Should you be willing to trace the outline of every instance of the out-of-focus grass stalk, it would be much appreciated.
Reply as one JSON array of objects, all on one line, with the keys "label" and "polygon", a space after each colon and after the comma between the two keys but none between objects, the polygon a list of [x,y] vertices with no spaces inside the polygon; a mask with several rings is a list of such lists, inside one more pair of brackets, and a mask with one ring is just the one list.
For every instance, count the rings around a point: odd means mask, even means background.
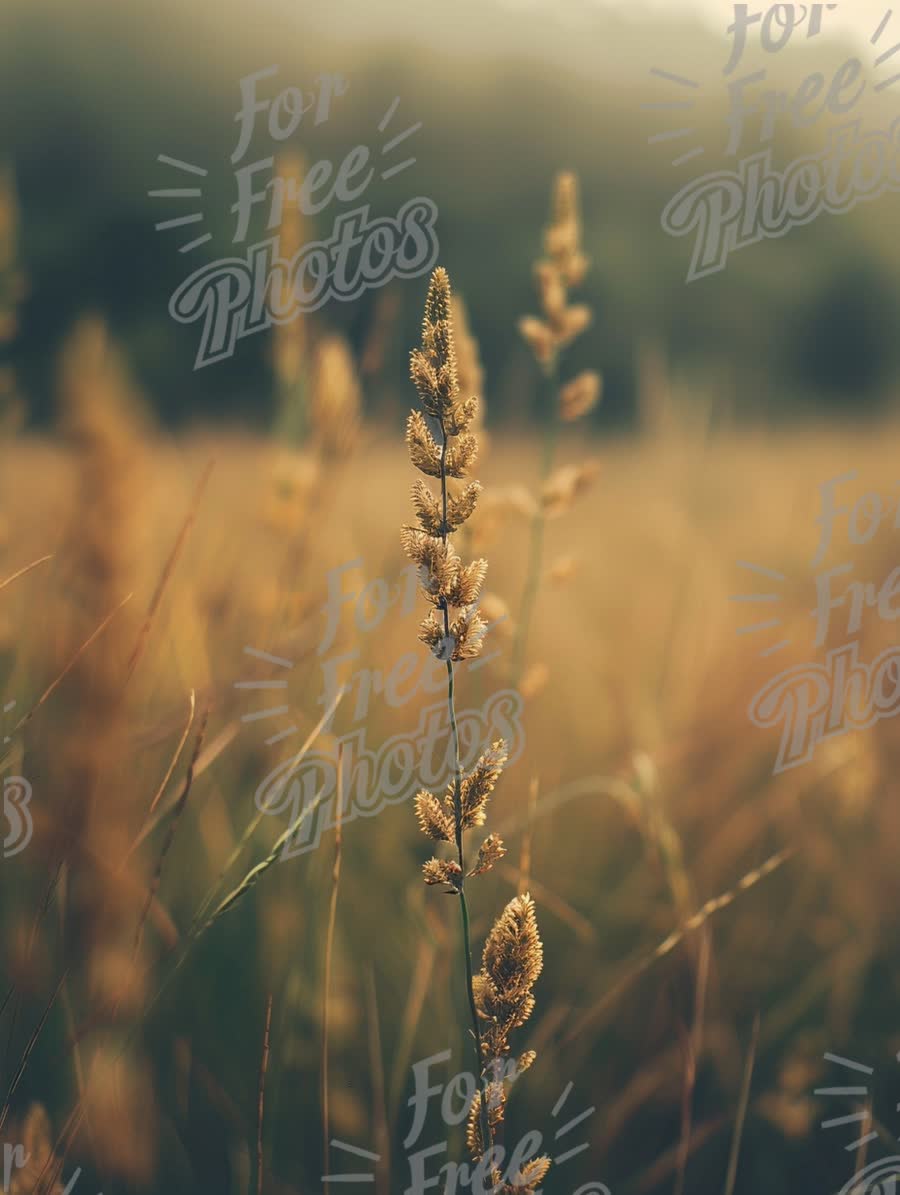
[{"label": "out-of-focus grass stalk", "polygon": [[[517,686],[523,671],[529,631],[540,584],[546,519],[543,503],[538,502],[531,523],[526,570],[526,577],[514,639],[511,680],[513,688]],[[559,422],[555,401],[558,384],[557,356],[544,366],[540,390],[540,404],[542,409],[549,409],[551,413],[543,438],[540,480],[542,489],[552,471],[559,433]]]},{"label": "out-of-focus grass stalk", "polygon": [[331,888],[325,946],[321,1040],[321,1075],[323,1154],[323,1184],[329,1183],[330,1164],[329,1052],[330,1000],[334,938],[342,858],[343,829],[342,825],[343,801],[343,750],[338,759],[335,825],[335,850],[331,880]]}]

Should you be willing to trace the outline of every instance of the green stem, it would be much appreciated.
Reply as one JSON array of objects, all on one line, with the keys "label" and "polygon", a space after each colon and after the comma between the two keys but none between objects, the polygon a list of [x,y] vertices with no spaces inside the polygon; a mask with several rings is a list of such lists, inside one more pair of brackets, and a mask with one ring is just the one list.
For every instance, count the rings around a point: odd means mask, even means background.
[{"label": "green stem", "polygon": [[[462,923],[462,945],[465,965],[467,994],[477,1058],[477,1074],[481,1091],[480,1116],[483,1151],[487,1153],[492,1144],[488,1114],[488,1092],[482,1056],[482,1045],[479,1020],[474,996],[473,969],[471,951],[468,907],[464,891],[465,865],[461,796],[461,768],[458,726],[455,711],[455,678],[452,658],[449,654],[446,662],[448,681],[448,705],[453,747],[454,772],[453,793],[455,837],[460,873],[457,881]],[[448,542],[448,527],[447,514],[448,500],[446,462],[448,438],[442,418],[440,424],[442,440],[441,451],[442,539],[445,548]],[[445,651],[450,651],[449,602],[443,597],[440,603],[443,614]]]}]

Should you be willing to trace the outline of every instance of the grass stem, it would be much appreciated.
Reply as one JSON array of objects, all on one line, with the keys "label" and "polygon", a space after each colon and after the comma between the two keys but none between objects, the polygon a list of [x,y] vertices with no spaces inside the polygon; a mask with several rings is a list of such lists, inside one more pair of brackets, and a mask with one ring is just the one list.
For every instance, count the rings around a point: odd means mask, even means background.
[{"label": "grass stem", "polygon": [[[488,1116],[487,1083],[484,1072],[480,1026],[474,994],[468,906],[464,890],[465,864],[461,786],[462,782],[458,726],[455,711],[455,676],[450,650],[451,643],[448,600],[442,597],[441,602],[443,615],[445,642],[448,657],[446,661],[448,680],[448,706],[453,748],[454,773],[453,798],[456,846],[460,871],[458,886],[462,927],[462,947],[465,965],[467,998],[470,1012],[477,1060],[477,1071],[481,1092],[480,1112],[482,1143],[486,1152],[492,1145]],[[446,461],[448,438],[443,419],[441,419],[441,467],[440,476],[442,511],[442,540],[446,548],[448,540],[448,522],[447,518],[448,496]]]},{"label": "grass stem", "polygon": [[[523,673],[529,632],[540,584],[546,518],[539,494],[537,509],[532,518],[527,561],[526,577],[513,649],[511,682],[513,687],[517,686]],[[557,359],[555,355],[544,369],[541,387],[541,407],[552,411],[549,426],[544,434],[540,481],[543,486],[552,471],[559,430],[559,421],[556,411],[556,392],[558,381]]]}]

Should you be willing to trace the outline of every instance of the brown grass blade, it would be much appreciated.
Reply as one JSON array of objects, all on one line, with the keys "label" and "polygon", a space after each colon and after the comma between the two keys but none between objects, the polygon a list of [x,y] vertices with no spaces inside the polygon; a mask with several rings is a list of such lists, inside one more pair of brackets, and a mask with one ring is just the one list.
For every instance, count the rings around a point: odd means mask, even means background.
[{"label": "brown grass blade", "polygon": [[[190,934],[197,926],[215,899],[224,879],[255,833],[268,811],[264,805],[253,817],[210,888],[193,919]],[[302,760],[337,708],[343,696],[343,690],[339,690],[333,701],[309,735],[295,756],[291,767],[286,773],[286,777]],[[287,841],[283,837],[278,841]],[[318,797],[313,807],[318,803]]]},{"label": "brown grass blade", "polygon": [[[531,889],[531,874],[533,831],[539,788],[539,780],[536,775],[531,781],[529,787],[528,818],[520,849],[520,854],[518,884],[518,894],[523,895]],[[537,893],[537,884],[533,888]]]},{"label": "brown grass blade", "polygon": [[202,936],[249,891],[254,887],[263,874],[282,858],[282,849],[296,833],[306,818],[312,815],[322,802],[326,791],[323,787],[310,804],[303,808],[295,819],[277,839],[270,852],[261,862],[250,869],[236,887],[223,898],[209,918],[189,935],[188,946],[195,942]]},{"label": "brown grass blade", "polygon": [[256,1156],[257,1176],[257,1195],[262,1195],[263,1187],[264,1161],[263,1148],[263,1127],[265,1091],[270,1049],[270,1037],[272,1006],[272,994],[268,993],[263,1046],[260,1068],[258,1093]]},{"label": "brown grass blade", "polygon": [[739,1102],[729,1158],[729,1163],[723,1195],[733,1195],[736,1180],[740,1146],[749,1103],[750,1092],[760,1030],[760,1014],[757,1012],[754,1018],[750,1042],[744,1068]]},{"label": "brown grass blade", "polygon": [[133,595],[129,594],[104,618],[98,626],[74,653],[60,673],[43,693],[33,707],[19,720],[14,729],[13,733],[20,731],[30,720],[37,711],[49,698],[83,654],[102,633],[116,615],[127,603]]},{"label": "brown grass blade", "polygon": [[166,773],[152,801],[148,811],[148,817],[153,814],[165,791],[189,735],[193,722],[196,704],[195,691],[191,689],[189,703],[189,712],[185,727],[177,748]]},{"label": "brown grass blade", "polygon": [[[198,779],[233,740],[239,729],[239,722],[233,722],[226,726],[201,753],[196,762],[194,770],[194,780]],[[177,802],[177,796],[149,817],[129,850],[129,857],[158,826],[163,819],[171,814]]]},{"label": "brown grass blade", "polygon": [[373,968],[370,964],[367,971],[367,1012],[370,1061],[372,1079],[375,1152],[379,1155],[375,1177],[377,1195],[389,1195],[390,1157],[390,1140],[385,1099],[385,1080],[376,988]]},{"label": "brown grass blade", "polygon": [[343,769],[343,749],[338,758],[335,838],[335,850],[325,947],[323,990],[321,1062],[322,1121],[323,1127],[323,1183],[328,1183],[330,1170],[329,1044],[330,1012],[330,995],[334,936],[342,857]]},{"label": "brown grass blade", "polygon": [[[680,1147],[680,1142],[662,1155],[636,1179],[627,1184],[627,1189],[635,1195],[640,1195],[658,1190],[660,1185],[675,1167]],[[691,1151],[695,1152],[718,1133],[727,1123],[725,1117],[719,1117],[700,1126],[694,1131],[691,1144]]]},{"label": "brown grass blade", "polygon": [[53,559],[53,554],[48,554],[28,564],[0,582],[0,591],[41,564]]},{"label": "brown grass blade", "polygon": [[683,1195],[693,1122],[693,1100],[696,1083],[698,1060],[702,1054],[703,1036],[703,1026],[709,970],[710,950],[710,937],[706,926],[700,931],[700,947],[696,969],[693,1020],[685,1045],[685,1062],[681,1112],[681,1133],[674,1195]]},{"label": "brown grass blade", "polygon": [[29,1039],[22,1057],[8,1089],[0,1117],[0,1131],[2,1131],[8,1115],[12,1098],[27,1067],[28,1062],[65,980],[68,971],[64,971],[39,1020]]},{"label": "brown grass blade", "polygon": [[582,1036],[604,1013],[607,1009],[636,979],[650,968],[655,962],[669,954],[685,937],[688,933],[698,929],[714,914],[731,904],[740,893],[753,887],[780,867],[794,855],[796,848],[787,848],[771,856],[759,867],[745,874],[736,886],[721,895],[706,902],[698,912],[650,952],[636,959],[630,968],[621,979],[575,1021],[561,1044],[565,1046],[571,1044]]},{"label": "brown grass blade", "polygon": [[189,531],[195,519],[197,510],[215,463],[212,458],[208,463],[196,487],[189,510],[172,550],[167,560],[152,597],[134,649],[127,665],[125,680],[126,685],[133,674],[142,655],[154,620],[169,580],[177,563]]},{"label": "brown grass blade", "polygon": [[398,1044],[394,1052],[394,1063],[391,1076],[389,1101],[392,1117],[395,1121],[406,1073],[412,1053],[413,1042],[433,973],[438,950],[437,943],[432,939],[423,937],[419,939],[417,956],[413,969],[409,991],[402,1019]]},{"label": "brown grass blade", "polygon": [[[533,895],[538,900],[561,921],[572,929],[581,941],[592,944],[596,939],[596,930],[593,924],[550,888],[531,877],[527,882]],[[523,894],[523,872],[520,864],[519,869],[501,862],[494,868],[517,889],[519,896]]]},{"label": "brown grass blade", "polygon": [[173,816],[160,852],[154,873],[147,891],[145,902],[135,935],[133,950],[135,956],[138,951],[146,919],[160,885],[164,864],[172,844],[193,784],[195,764],[203,743],[208,717],[208,710],[205,710],[201,717],[193,753],[187,769],[184,782],[173,812]]}]

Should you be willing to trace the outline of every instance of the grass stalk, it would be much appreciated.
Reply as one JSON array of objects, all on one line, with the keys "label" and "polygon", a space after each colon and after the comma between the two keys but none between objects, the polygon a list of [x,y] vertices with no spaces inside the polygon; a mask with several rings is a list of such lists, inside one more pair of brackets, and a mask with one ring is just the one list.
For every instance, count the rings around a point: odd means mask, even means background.
[{"label": "grass stalk", "polygon": [[329,1182],[330,1166],[329,1045],[330,1017],[330,998],[335,928],[342,859],[343,830],[342,826],[343,798],[343,750],[338,760],[335,826],[335,847],[325,947],[322,1020],[321,1071],[323,1144],[323,1183]]},{"label": "grass stalk", "polygon": [[[523,673],[529,633],[540,585],[545,533],[546,518],[543,503],[539,500],[531,522],[526,569],[526,577],[521,602],[519,619],[516,626],[512,657],[512,686],[517,687]],[[557,356],[552,359],[544,368],[541,385],[541,408],[551,410],[548,429],[544,433],[540,479],[542,488],[552,472],[559,433],[559,423],[555,400],[558,383]]]},{"label": "grass stalk", "polygon": [[[476,1071],[482,1091],[480,1114],[482,1138],[486,1150],[490,1147],[491,1137],[488,1115],[488,1096],[479,1019],[475,1001],[469,914],[464,885],[466,873],[461,789],[462,779],[458,725],[455,710],[455,674],[451,654],[448,648],[446,664],[448,683],[448,709],[451,731],[454,774],[453,779],[453,798],[455,838],[459,868],[458,889],[461,918],[461,947],[464,960],[467,1002],[471,1019],[477,1065]],[[444,419],[439,420],[441,435],[440,479],[442,512],[442,543],[446,550],[449,536],[447,472],[447,453],[449,442]],[[451,641],[449,602],[446,597],[441,597],[445,642],[448,646]]]},{"label": "grass stalk", "polygon": [[256,1156],[256,1195],[262,1195],[263,1188],[264,1168],[263,1136],[265,1092],[270,1050],[270,1038],[272,1007],[272,993],[268,994],[267,1002],[263,1046],[260,1067],[258,1089]]}]

